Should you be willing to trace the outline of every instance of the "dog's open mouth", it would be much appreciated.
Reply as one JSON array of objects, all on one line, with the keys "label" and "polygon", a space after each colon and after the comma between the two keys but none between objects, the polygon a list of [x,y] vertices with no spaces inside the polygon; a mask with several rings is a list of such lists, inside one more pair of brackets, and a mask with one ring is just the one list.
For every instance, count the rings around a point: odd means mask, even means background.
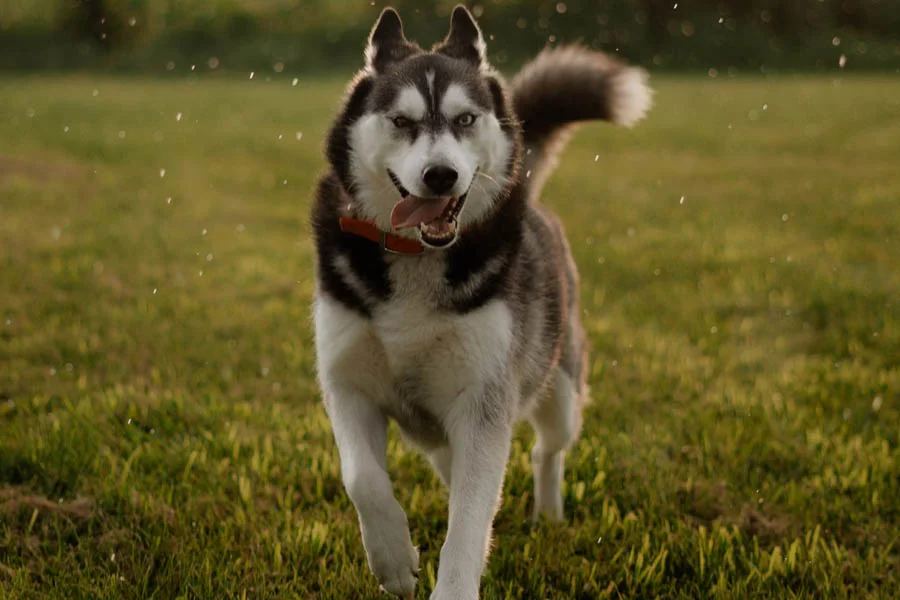
[{"label": "dog's open mouth", "polygon": [[391,224],[396,230],[418,227],[422,241],[431,247],[443,247],[453,242],[457,235],[458,217],[464,205],[468,192],[459,196],[421,197],[410,194],[402,185],[394,173],[388,170],[388,174],[400,194],[402,199],[394,205],[391,215]]}]

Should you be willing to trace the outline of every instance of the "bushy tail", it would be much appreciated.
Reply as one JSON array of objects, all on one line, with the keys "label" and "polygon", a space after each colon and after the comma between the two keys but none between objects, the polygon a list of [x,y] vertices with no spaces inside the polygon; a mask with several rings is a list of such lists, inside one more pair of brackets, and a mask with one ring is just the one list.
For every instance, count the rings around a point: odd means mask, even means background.
[{"label": "bushy tail", "polygon": [[556,158],[568,140],[574,124],[581,121],[599,119],[630,127],[645,116],[652,103],[652,92],[647,83],[648,75],[643,69],[630,67],[604,54],[578,46],[566,46],[553,49],[546,49],[522,68],[512,81],[514,110],[522,124],[526,151],[524,167],[528,176],[530,194],[535,197],[556,164]]}]

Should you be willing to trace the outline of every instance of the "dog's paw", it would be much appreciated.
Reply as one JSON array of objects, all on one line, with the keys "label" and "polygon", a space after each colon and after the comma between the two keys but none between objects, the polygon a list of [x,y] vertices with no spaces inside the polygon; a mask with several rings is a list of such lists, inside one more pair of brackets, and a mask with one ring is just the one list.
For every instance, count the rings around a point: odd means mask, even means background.
[{"label": "dog's paw", "polygon": [[408,530],[380,531],[378,536],[368,536],[366,547],[370,569],[380,584],[383,590],[395,596],[406,599],[414,597],[418,576],[418,552],[412,544]]},{"label": "dog's paw", "polygon": [[433,592],[430,597],[430,600],[478,600],[479,596],[477,586],[473,589],[464,589],[460,586],[444,584],[439,580]]},{"label": "dog's paw", "polygon": [[532,521],[537,524],[543,519],[552,523],[558,523],[564,521],[564,514],[561,497],[558,499],[552,499],[546,502],[536,502],[532,516]]},{"label": "dog's paw", "polygon": [[417,571],[408,569],[408,566],[398,564],[393,566],[384,568],[379,572],[375,572],[376,577],[379,581],[382,590],[396,597],[405,599],[411,599],[415,597],[415,590],[418,578]]}]

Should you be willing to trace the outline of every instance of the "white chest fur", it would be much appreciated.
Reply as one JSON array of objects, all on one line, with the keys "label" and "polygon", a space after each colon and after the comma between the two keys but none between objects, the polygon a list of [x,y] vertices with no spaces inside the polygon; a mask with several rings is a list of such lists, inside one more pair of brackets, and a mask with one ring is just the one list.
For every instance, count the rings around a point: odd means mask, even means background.
[{"label": "white chest fur", "polygon": [[393,295],[391,301],[378,306],[369,320],[321,294],[317,299],[315,309],[316,341],[320,378],[327,394],[330,388],[350,388],[367,396],[393,413],[394,403],[411,400],[398,393],[398,387],[413,388],[414,401],[434,416],[442,419],[452,407],[452,401],[466,389],[498,381],[508,372],[512,340],[512,319],[508,307],[501,301],[493,301],[476,310],[460,315],[436,309],[436,294],[440,293],[437,275],[443,272],[423,262],[412,260],[393,265],[391,271]]}]

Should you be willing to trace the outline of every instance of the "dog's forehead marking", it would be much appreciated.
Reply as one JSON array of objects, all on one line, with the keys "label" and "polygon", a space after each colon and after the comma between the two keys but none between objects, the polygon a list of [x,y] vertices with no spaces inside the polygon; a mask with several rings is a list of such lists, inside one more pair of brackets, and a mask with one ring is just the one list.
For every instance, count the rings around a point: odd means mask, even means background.
[{"label": "dog's forehead marking", "polygon": [[443,115],[449,119],[453,118],[464,112],[472,110],[477,106],[469,96],[464,87],[456,83],[451,83],[444,94],[441,103],[441,111]]},{"label": "dog's forehead marking", "polygon": [[429,69],[426,73],[426,78],[427,86],[430,102],[432,113],[436,113],[437,96],[435,90],[435,80],[436,74],[433,69]]},{"label": "dog's forehead marking", "polygon": [[402,115],[415,120],[420,120],[424,118],[427,110],[427,104],[421,93],[415,85],[402,88],[398,94],[394,103],[395,110]]}]

